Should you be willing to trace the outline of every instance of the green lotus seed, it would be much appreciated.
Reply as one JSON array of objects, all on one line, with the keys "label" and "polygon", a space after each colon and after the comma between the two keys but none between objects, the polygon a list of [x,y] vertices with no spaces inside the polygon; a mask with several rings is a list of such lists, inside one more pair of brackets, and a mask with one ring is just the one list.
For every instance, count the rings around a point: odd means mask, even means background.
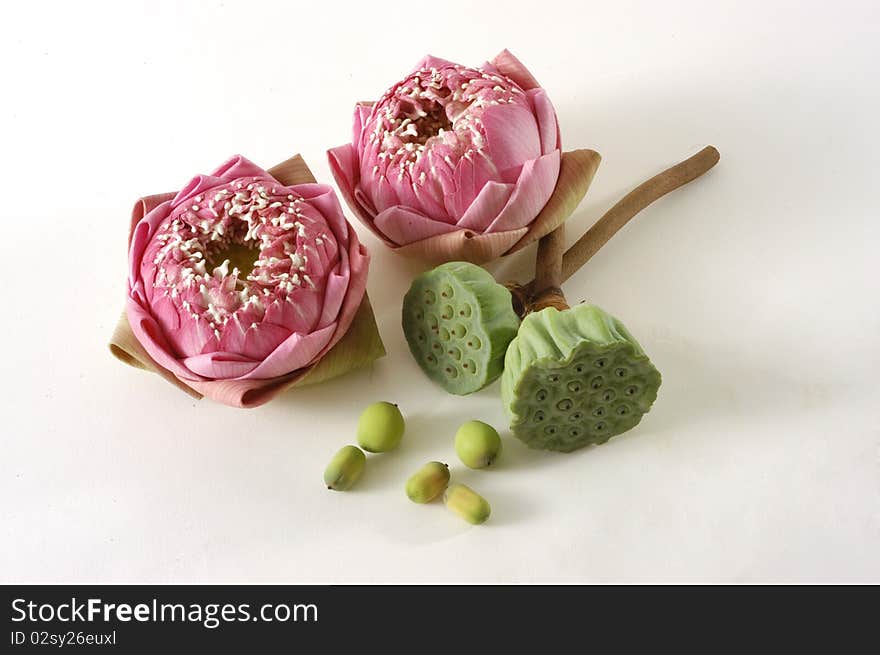
[{"label": "green lotus seed", "polygon": [[328,489],[342,491],[351,488],[361,476],[366,462],[366,456],[360,449],[352,445],[347,445],[338,451],[333,457],[326,468],[324,474],[324,481]]},{"label": "green lotus seed", "polygon": [[378,402],[370,405],[364,410],[359,419],[357,429],[358,444],[367,452],[386,452],[392,450],[398,446],[404,433],[405,423],[402,415],[397,405],[386,402]]},{"label": "green lotus seed", "polygon": [[406,484],[406,493],[409,499],[416,503],[427,503],[440,496],[447,487],[450,477],[448,466],[442,462],[432,461],[423,466],[409,478]]},{"label": "green lotus seed", "polygon": [[502,444],[499,434],[492,426],[477,420],[473,420],[462,425],[458,430],[455,437],[455,449],[458,456],[465,465],[473,469],[478,469],[490,466],[501,452]]},{"label": "green lotus seed", "polygon": [[489,518],[491,511],[489,503],[472,489],[462,484],[456,484],[447,488],[444,498],[447,507],[468,522],[475,525],[483,523]]}]

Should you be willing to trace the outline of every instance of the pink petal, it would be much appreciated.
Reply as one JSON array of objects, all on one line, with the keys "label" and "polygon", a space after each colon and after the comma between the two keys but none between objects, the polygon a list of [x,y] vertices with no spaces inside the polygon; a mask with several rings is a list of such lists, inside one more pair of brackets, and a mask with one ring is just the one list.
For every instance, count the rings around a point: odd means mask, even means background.
[{"label": "pink petal", "polygon": [[454,174],[455,191],[447,201],[447,205],[451,203],[454,217],[460,219],[472,204],[487,182],[498,177],[498,171],[489,159],[479,154],[473,154],[458,161]]},{"label": "pink petal", "polygon": [[197,195],[205,193],[210,190],[226,183],[224,179],[216,176],[198,175],[193,178],[177,193],[172,202],[172,208],[175,208],[188,201]]},{"label": "pink petal", "polygon": [[395,206],[389,208],[378,215],[375,220],[376,227],[389,239],[398,245],[405,245],[409,243],[457,229],[454,225],[429,219],[423,215],[403,207]]},{"label": "pink petal", "polygon": [[368,103],[362,102],[356,104],[353,120],[353,133],[352,144],[358,143],[361,138],[363,128],[372,112],[373,102]]},{"label": "pink petal", "polygon": [[336,274],[332,274],[328,277],[324,292],[323,309],[317,326],[319,329],[327,326],[334,322],[337,318],[343,303],[348,287],[349,277]]},{"label": "pink petal", "polygon": [[442,68],[442,67],[454,65],[453,62],[427,54],[412,70],[411,72],[415,72],[420,70],[434,68]]},{"label": "pink petal", "polygon": [[558,178],[560,165],[560,151],[556,150],[549,154],[528,162],[524,165],[514,190],[507,205],[487,229],[486,232],[498,232],[514,230],[528,225],[538,214],[547,202],[554,189]]},{"label": "pink petal", "polygon": [[383,175],[369,186],[371,192],[372,202],[379,214],[386,209],[400,205],[400,201],[394,190],[387,178]]},{"label": "pink petal", "polygon": [[146,310],[130,297],[126,304],[126,311],[129,324],[137,339],[154,361],[159,365],[183,380],[196,380],[201,379],[199,375],[195,374],[184,366],[171,354],[169,344],[155,320]]},{"label": "pink petal", "polygon": [[535,115],[520,105],[507,104],[491,106],[482,114],[482,120],[485,128],[487,141],[487,152],[498,170],[506,173],[514,169],[518,175],[519,168],[527,161],[541,156],[541,144]]},{"label": "pink petal", "polygon": [[287,374],[310,364],[329,342],[337,326],[333,324],[329,326],[306,335],[296,333],[291,335],[251,371],[242,378],[244,379],[265,379]]},{"label": "pink petal", "polygon": [[220,351],[186,358],[183,362],[190,370],[210,379],[227,379],[240,377],[247,374],[256,368],[257,362],[242,355],[230,352]]},{"label": "pink petal", "polygon": [[264,321],[286,328],[291,332],[307,333],[315,329],[320,318],[323,299],[322,295],[316,290],[305,288],[294,289],[286,301],[280,299],[267,306]]},{"label": "pink petal", "polygon": [[504,208],[508,202],[515,188],[515,184],[504,184],[490,181],[482,189],[477,197],[457,223],[457,227],[471,229],[477,232],[484,232]]},{"label": "pink petal", "polygon": [[511,53],[506,48],[489,62],[494,65],[500,73],[510,78],[523,89],[527,91],[541,86],[524,65]]},{"label": "pink petal", "polygon": [[239,178],[246,177],[270,177],[266,171],[241,155],[235,155],[218,167],[211,175],[221,178],[226,182]]},{"label": "pink petal", "polygon": [[527,92],[527,96],[531,100],[537,121],[541,142],[542,154],[548,154],[554,150],[561,149],[561,139],[555,110],[545,90],[541,89],[534,89]]}]

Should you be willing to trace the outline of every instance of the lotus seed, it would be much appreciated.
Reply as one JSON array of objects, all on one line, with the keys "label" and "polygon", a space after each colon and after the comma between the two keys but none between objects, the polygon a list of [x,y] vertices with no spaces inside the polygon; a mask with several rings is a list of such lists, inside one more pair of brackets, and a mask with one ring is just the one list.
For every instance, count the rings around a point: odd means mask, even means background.
[{"label": "lotus seed", "polygon": [[482,524],[489,518],[491,511],[489,503],[472,489],[462,484],[456,484],[447,488],[444,499],[447,507],[452,511],[471,524]]},{"label": "lotus seed", "polygon": [[461,461],[470,468],[477,469],[488,467],[495,461],[502,449],[502,443],[498,433],[492,426],[480,421],[475,420],[464,423],[458,430],[455,437],[455,450]]},{"label": "lotus seed", "polygon": [[422,504],[427,503],[441,495],[447,487],[450,477],[448,466],[442,462],[432,461],[424,465],[407,480],[406,487],[406,494],[411,501]]},{"label": "lotus seed", "polygon": [[395,449],[399,444],[405,431],[405,423],[402,415],[397,405],[386,402],[378,402],[372,404],[365,409],[358,420],[357,433],[359,445],[368,452],[385,452]]},{"label": "lotus seed", "polygon": [[333,457],[324,472],[324,481],[328,489],[342,491],[351,488],[361,476],[366,462],[366,456],[360,449],[352,445],[347,445],[338,451]]}]

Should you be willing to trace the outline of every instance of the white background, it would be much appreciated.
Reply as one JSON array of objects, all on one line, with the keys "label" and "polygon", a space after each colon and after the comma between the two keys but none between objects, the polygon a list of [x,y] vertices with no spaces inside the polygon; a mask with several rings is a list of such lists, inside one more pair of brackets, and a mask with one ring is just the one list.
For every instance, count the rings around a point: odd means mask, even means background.
[{"label": "white background", "polygon": [[[17,2],[5,7],[0,32],[3,89],[0,116],[2,327],[2,451],[0,455],[0,579],[4,582],[391,582],[880,581],[880,490],[878,217],[880,12],[875,2],[452,2],[425,3],[149,2]],[[408,353],[399,324],[401,297],[419,266],[393,255],[359,226],[373,257],[369,289],[389,354],[372,368],[246,412],[192,399],[153,375],[127,368],[110,357],[106,344],[123,304],[129,211],[139,195],[170,191],[238,152],[268,167],[300,151],[322,181],[332,182],[323,152],[349,139],[352,104],[376,97],[427,52],[475,66],[508,46],[547,88],[558,110],[566,147],[593,147],[605,156],[591,192],[569,223],[571,240],[633,185],[711,142],[723,156],[711,174],[649,208],[566,285],[570,300],[589,298],[625,320],[665,376],[658,403],[638,428],[604,446],[566,455],[532,452],[508,435],[496,471],[461,471],[451,444],[457,424],[475,417],[506,427],[497,384],[470,398],[449,397],[423,377]],[[334,450],[351,441],[361,407],[380,398],[400,403],[409,420],[400,451],[371,459],[358,490],[334,494],[322,487],[322,470]],[[449,461],[454,477],[480,490],[494,506],[489,524],[471,528],[440,505],[416,506],[402,492],[408,474],[429,458]],[[529,278],[534,248],[492,266],[500,278]]]}]

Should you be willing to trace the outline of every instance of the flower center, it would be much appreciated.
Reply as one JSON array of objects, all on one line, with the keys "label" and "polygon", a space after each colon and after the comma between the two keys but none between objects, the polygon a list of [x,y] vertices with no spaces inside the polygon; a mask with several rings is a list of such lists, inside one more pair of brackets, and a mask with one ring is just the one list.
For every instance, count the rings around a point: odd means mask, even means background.
[{"label": "flower center", "polygon": [[218,340],[223,328],[232,320],[240,327],[256,326],[271,303],[292,301],[296,290],[316,288],[309,274],[309,252],[324,246],[324,241],[330,238],[325,231],[326,225],[316,220],[304,211],[306,204],[286,188],[258,178],[244,178],[194,198],[175,210],[154,236],[149,257],[155,266],[154,289],[170,299],[182,317],[205,321]]},{"label": "flower center", "polygon": [[460,159],[485,154],[486,135],[481,116],[487,108],[504,103],[529,105],[524,92],[511,80],[501,75],[456,65],[417,71],[390,89],[376,104],[365,127],[365,148],[372,149],[378,162],[371,171],[374,177],[389,176],[394,173],[401,179],[408,177],[424,182],[425,172],[414,167],[423,160],[430,159],[430,166],[444,165],[453,169]]}]

